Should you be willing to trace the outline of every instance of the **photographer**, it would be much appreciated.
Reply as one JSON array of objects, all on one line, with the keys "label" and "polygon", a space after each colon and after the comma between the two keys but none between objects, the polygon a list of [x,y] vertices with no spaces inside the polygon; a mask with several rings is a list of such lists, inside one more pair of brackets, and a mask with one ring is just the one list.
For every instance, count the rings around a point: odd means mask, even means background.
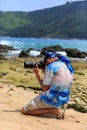
[{"label": "photographer", "polygon": [[33,99],[24,106],[21,111],[23,114],[30,115],[34,115],[36,116],[46,114],[51,114],[56,115],[56,116],[58,119],[63,118],[64,114],[63,110],[58,109],[63,106],[65,103],[69,102],[70,96],[70,90],[72,85],[73,79],[73,75],[74,71],[72,66],[69,60],[62,56],[61,56],[54,52],[47,52],[45,55],[44,61],[45,65],[45,70],[44,79],[42,80],[39,73],[38,64],[37,67],[32,70],[35,72],[35,73],[44,92],[38,96]]}]

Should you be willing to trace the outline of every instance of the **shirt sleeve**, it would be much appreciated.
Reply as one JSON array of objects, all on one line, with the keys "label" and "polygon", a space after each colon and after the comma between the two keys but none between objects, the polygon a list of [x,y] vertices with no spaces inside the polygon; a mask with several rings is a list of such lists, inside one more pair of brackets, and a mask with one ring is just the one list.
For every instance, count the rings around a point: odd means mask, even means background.
[{"label": "shirt sleeve", "polygon": [[43,85],[50,85],[52,80],[53,74],[53,72],[52,71],[47,69],[45,72],[45,73],[43,81]]}]

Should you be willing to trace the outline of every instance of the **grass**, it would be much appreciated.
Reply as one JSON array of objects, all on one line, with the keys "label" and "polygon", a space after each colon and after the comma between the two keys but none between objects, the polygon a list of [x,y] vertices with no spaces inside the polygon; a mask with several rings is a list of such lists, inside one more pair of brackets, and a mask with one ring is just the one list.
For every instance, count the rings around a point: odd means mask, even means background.
[{"label": "grass", "polygon": [[[32,87],[32,88],[36,86],[40,87],[40,86],[37,79],[36,78],[35,73],[34,75],[33,70],[29,69],[25,69],[23,65],[24,64],[24,60],[26,59],[16,59],[9,61],[10,60],[6,61],[1,61],[0,64],[0,76],[1,74],[0,78],[0,82],[9,83],[11,83],[17,86]],[[33,61],[35,59],[29,58],[31,59],[27,59],[27,60],[31,61],[29,60]],[[35,61],[36,63],[36,58]]]}]

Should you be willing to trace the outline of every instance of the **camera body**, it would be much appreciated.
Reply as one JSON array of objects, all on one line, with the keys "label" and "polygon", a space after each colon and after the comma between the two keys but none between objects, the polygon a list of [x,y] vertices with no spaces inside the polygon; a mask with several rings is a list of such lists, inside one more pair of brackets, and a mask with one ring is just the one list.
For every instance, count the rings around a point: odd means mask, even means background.
[{"label": "camera body", "polygon": [[44,69],[45,68],[45,64],[44,61],[40,61],[35,63],[27,61],[25,61],[24,64],[24,68],[36,68],[36,66],[37,64],[39,69],[40,68]]}]

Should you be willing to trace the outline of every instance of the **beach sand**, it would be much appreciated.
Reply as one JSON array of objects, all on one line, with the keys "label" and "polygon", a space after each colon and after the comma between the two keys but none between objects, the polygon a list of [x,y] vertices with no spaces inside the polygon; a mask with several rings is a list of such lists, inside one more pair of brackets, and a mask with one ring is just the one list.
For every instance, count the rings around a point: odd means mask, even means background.
[{"label": "beach sand", "polygon": [[60,120],[56,119],[53,115],[46,115],[38,117],[34,116],[30,116],[22,115],[20,112],[21,107],[28,101],[29,101],[34,97],[38,95],[38,91],[36,94],[35,91],[30,89],[31,90],[25,91],[22,87],[18,88],[11,84],[4,83],[0,83],[0,130],[87,130],[87,113],[84,113],[78,112],[72,109],[67,109],[65,114],[65,118],[64,120]]}]

